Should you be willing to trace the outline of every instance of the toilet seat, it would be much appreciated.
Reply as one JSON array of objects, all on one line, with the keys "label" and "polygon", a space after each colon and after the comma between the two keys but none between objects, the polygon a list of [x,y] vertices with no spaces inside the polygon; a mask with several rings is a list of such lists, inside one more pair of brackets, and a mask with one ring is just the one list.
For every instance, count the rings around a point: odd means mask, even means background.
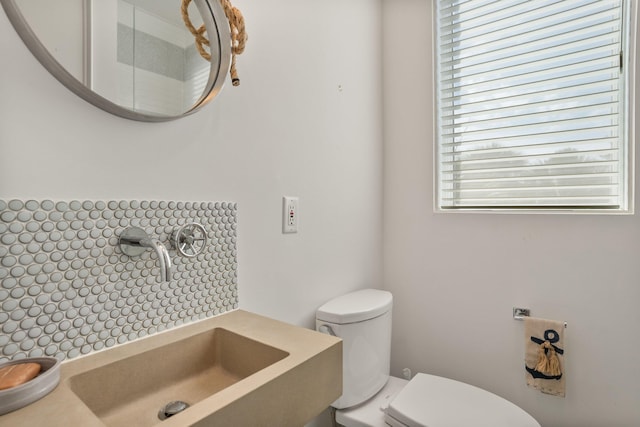
[{"label": "toilet seat", "polygon": [[385,419],[386,423],[394,427],[540,427],[539,423],[523,410],[514,404],[490,392],[468,384],[437,376],[419,373],[401,390],[391,402],[386,410]]}]

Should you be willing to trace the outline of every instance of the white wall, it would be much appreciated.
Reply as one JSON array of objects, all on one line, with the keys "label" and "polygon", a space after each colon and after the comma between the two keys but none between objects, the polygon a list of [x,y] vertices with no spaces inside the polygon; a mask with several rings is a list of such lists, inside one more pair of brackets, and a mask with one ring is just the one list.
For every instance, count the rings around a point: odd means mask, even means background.
[{"label": "white wall", "polygon": [[[337,1],[291,0],[248,1],[237,0],[233,2],[245,15],[249,38],[245,53],[237,60],[242,86],[235,88],[228,84],[219,98],[199,112],[181,120],[157,124],[133,122],[107,114],[72,94],[45,71],[20,40],[4,13],[0,13],[0,53],[2,60],[0,86],[0,198],[97,199],[229,200],[238,202],[239,299],[241,308],[312,328],[316,307],[337,295],[363,286],[380,286],[381,270],[382,186],[380,2],[368,0]],[[281,235],[282,195],[300,197],[300,232],[295,235]]]},{"label": "white wall", "polygon": [[[384,287],[395,294],[392,369],[397,376],[404,366],[473,383],[512,400],[536,417],[544,427],[627,427],[640,425],[640,332],[640,315],[637,307],[640,296],[640,216],[624,216],[457,214],[433,214],[432,142],[433,132],[431,45],[431,2],[422,0],[388,0],[383,2],[384,56]],[[511,319],[512,306],[530,307],[534,316],[567,320],[566,355],[567,398],[545,396],[525,386],[523,324]]]}]

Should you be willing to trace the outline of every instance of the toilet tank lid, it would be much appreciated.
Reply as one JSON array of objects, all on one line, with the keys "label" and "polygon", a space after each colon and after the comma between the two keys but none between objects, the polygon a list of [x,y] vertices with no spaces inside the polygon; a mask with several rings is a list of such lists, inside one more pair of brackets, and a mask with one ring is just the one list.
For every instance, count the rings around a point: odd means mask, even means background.
[{"label": "toilet tank lid", "polygon": [[365,289],[343,295],[335,298],[322,305],[317,311],[316,318],[322,321],[338,324],[346,324],[359,322],[375,318],[391,310],[393,298],[390,292],[374,289]]}]

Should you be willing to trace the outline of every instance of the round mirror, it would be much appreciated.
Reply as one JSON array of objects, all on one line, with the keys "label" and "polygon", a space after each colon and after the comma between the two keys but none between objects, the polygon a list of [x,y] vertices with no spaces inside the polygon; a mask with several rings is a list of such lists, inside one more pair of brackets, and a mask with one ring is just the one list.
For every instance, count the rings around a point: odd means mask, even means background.
[{"label": "round mirror", "polygon": [[[191,114],[215,97],[221,88],[229,68],[231,51],[229,24],[218,0],[196,0],[185,2],[186,10],[182,9],[183,0],[0,0],[12,24],[31,52],[59,81],[85,100],[113,114],[129,119],[145,121],[167,121]],[[193,36],[185,24],[185,20],[197,28],[204,24],[209,45],[206,49],[211,57],[206,60],[196,47]]]}]

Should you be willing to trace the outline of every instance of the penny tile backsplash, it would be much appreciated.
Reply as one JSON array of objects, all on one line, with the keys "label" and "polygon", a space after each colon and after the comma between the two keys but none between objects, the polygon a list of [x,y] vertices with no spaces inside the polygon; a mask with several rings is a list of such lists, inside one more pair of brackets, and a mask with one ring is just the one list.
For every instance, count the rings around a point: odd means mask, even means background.
[{"label": "penny tile backsplash", "polygon": [[[191,202],[132,200],[92,201],[15,200],[0,200],[0,361],[47,355],[63,360],[106,348],[237,308],[236,204],[231,202]],[[137,257],[129,257],[123,254],[118,246],[118,236],[129,226],[139,227],[168,247],[173,266],[171,281],[160,282],[159,264],[155,252],[149,249]],[[189,223],[197,223],[205,227],[208,241],[201,253],[192,257],[183,256],[170,246],[171,235],[177,229]]]}]

